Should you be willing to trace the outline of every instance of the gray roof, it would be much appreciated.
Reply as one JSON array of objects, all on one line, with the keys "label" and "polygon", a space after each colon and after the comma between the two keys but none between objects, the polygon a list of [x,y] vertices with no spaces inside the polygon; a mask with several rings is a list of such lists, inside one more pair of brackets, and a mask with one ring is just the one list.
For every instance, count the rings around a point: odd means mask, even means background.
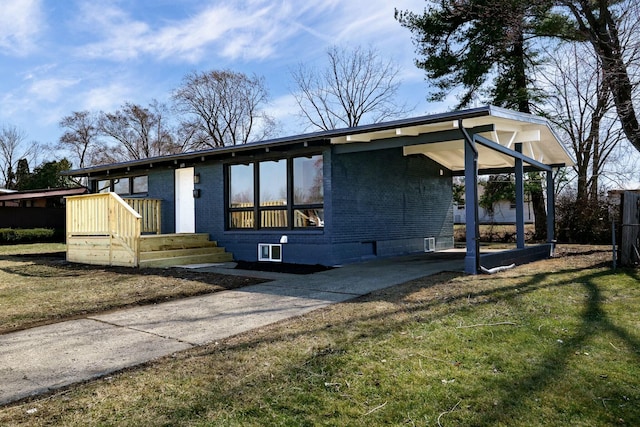
[{"label": "gray roof", "polygon": [[[154,167],[158,165],[210,159],[211,158],[225,158],[258,150],[281,150],[298,146],[324,146],[324,145],[368,142],[374,140],[383,140],[403,135],[402,130],[411,129],[413,136],[426,134],[444,129],[453,129],[453,123],[461,121],[465,127],[472,127],[501,121],[511,126],[515,124],[543,129],[546,139],[545,144],[552,146],[544,155],[558,158],[551,160],[553,164],[571,164],[573,160],[559,141],[547,121],[543,118],[493,106],[484,106],[478,108],[442,113],[354,127],[308,133],[249,143],[241,145],[222,147],[183,153],[102,165],[67,171],[62,174],[74,176],[83,176],[100,175]],[[437,159],[434,154],[434,159],[453,169],[455,167],[446,164],[444,159]],[[430,156],[427,149],[422,154]],[[452,145],[451,150],[455,152],[456,148]],[[545,163],[550,164],[549,159]]]}]

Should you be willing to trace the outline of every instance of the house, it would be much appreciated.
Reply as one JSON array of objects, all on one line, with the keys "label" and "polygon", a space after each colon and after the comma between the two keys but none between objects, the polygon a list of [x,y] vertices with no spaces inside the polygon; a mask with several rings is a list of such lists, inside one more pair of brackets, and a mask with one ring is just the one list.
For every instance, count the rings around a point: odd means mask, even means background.
[{"label": "house", "polygon": [[[478,173],[515,172],[521,183],[523,171],[533,169],[547,172],[548,181],[553,179],[552,168],[573,164],[571,159],[545,119],[491,106],[336,130],[318,132],[234,146],[92,167],[64,172],[75,177],[86,177],[94,195],[68,199],[67,235],[77,250],[68,249],[68,257],[74,261],[92,233],[126,247],[122,230],[115,234],[106,224],[123,222],[118,220],[101,219],[108,206],[80,208],[80,201],[117,194],[125,198],[130,207],[137,200],[154,200],[162,214],[151,214],[158,222],[157,233],[173,236],[200,233],[211,238],[236,260],[265,260],[307,264],[337,265],[381,257],[452,248],[454,213],[451,178],[455,175],[464,175],[466,182],[476,182]],[[466,267],[469,272],[479,272],[480,256],[474,232],[468,232]],[[549,255],[549,246],[528,250],[524,245],[524,227],[516,258]],[[137,257],[143,258],[135,236],[130,239],[134,246],[125,249],[134,259],[125,265],[141,265]],[[477,209],[468,209],[467,224],[476,223]],[[465,200],[477,200],[477,191],[467,187]],[[522,192],[517,192],[517,201],[523,206]],[[524,216],[522,209],[517,209],[519,218]],[[91,241],[94,247],[105,244]]]},{"label": "house", "polygon": [[27,190],[21,191],[7,190],[0,192],[0,207],[35,207],[39,208],[52,207],[63,207],[65,198],[69,196],[89,193],[86,187],[75,187],[73,188],[57,188],[49,189]]},{"label": "house", "polygon": [[[480,224],[516,224],[516,203],[509,200],[502,200],[493,204],[493,213],[489,212],[481,206],[478,206],[478,219]],[[454,224],[466,224],[466,207],[464,203],[454,203]],[[524,200],[524,218],[525,224],[533,224],[535,220],[534,212],[530,200]],[[481,197],[483,190],[483,186],[478,186],[478,196]]]},{"label": "house", "polygon": [[63,231],[65,226],[65,212],[64,207],[65,197],[89,193],[86,187],[78,187],[76,188],[61,188],[19,191],[0,191],[0,228],[51,228]]}]

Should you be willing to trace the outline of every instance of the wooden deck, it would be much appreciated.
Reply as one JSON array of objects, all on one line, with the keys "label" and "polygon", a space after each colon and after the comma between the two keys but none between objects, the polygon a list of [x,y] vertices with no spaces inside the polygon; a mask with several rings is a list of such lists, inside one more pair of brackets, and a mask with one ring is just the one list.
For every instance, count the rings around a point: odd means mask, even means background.
[{"label": "wooden deck", "polygon": [[67,242],[67,261],[87,264],[135,267],[162,267],[192,264],[224,262],[232,260],[232,255],[209,240],[209,234],[160,234],[160,201],[151,199],[122,199],[115,192],[67,197],[66,241]]}]

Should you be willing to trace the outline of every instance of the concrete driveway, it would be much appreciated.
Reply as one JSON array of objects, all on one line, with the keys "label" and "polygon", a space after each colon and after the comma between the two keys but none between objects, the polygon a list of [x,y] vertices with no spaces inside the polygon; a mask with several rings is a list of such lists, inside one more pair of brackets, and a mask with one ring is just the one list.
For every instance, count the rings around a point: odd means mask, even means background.
[{"label": "concrete driveway", "polygon": [[[61,388],[71,384],[96,378],[183,350],[213,342],[256,328],[367,294],[371,292],[443,271],[464,271],[464,260],[457,254],[440,253],[419,255],[354,264],[315,274],[302,276],[271,274],[273,281],[248,287],[154,305],[137,307],[95,316],[43,326],[0,336],[0,405]],[[233,273],[239,272],[204,266],[201,271]],[[243,271],[243,275],[264,277],[261,273]]]}]

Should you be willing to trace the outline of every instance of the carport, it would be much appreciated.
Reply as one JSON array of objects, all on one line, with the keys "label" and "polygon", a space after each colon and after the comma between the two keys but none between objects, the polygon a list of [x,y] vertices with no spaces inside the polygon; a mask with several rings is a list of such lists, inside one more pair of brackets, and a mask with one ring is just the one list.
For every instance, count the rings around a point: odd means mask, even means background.
[{"label": "carport", "polygon": [[[331,137],[331,143],[336,145],[336,152],[345,153],[391,147],[402,147],[404,156],[424,155],[452,171],[453,175],[465,176],[466,224],[466,243],[465,272],[473,274],[479,273],[481,267],[490,268],[500,265],[525,262],[548,257],[552,251],[554,239],[555,208],[554,191],[547,191],[547,244],[525,246],[524,215],[524,172],[537,171],[545,173],[547,188],[554,189],[554,171],[573,164],[573,160],[556,135],[546,119],[493,106],[486,106],[468,110],[432,115],[417,119],[403,120],[375,125],[358,127],[357,132]],[[479,247],[478,202],[477,185],[467,185],[478,182],[478,175],[509,173],[515,174],[516,194],[516,249],[488,254],[481,254]]]}]

